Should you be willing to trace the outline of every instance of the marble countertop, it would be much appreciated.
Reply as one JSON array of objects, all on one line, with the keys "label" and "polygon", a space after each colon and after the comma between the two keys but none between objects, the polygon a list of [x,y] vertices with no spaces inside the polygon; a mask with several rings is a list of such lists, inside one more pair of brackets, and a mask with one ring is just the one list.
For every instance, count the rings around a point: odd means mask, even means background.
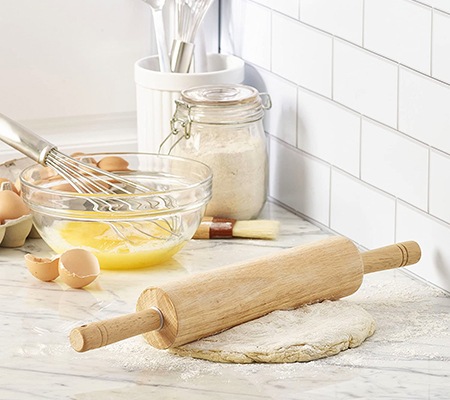
[{"label": "marble countertop", "polygon": [[160,267],[134,271],[103,271],[97,281],[82,290],[72,289],[59,282],[43,283],[31,276],[24,265],[23,255],[29,252],[43,256],[51,254],[45,244],[39,239],[29,239],[23,247],[14,249],[0,249],[0,325],[0,399],[149,399],[148,395],[158,399],[343,399],[355,398],[376,399],[450,399],[450,296],[400,271],[384,271],[366,276],[360,290],[346,299],[360,305],[373,315],[377,324],[377,332],[360,346],[331,357],[306,363],[282,364],[218,364],[206,361],[179,357],[151,347],[139,336],[88,353],[77,353],[71,349],[67,336],[71,329],[83,323],[113,317],[134,311],[135,303],[142,290],[150,285],[157,285],[167,280],[267,254],[296,245],[322,239],[329,234],[274,204],[268,204],[261,217],[281,220],[281,234],[277,241],[237,240],[192,241],[169,262]]}]

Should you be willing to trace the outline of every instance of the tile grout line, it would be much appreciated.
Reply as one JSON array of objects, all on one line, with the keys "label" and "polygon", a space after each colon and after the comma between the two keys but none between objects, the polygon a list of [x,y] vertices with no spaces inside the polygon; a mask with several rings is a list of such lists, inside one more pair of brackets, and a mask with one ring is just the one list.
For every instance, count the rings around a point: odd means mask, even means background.
[{"label": "tile grout line", "polygon": [[433,51],[434,31],[434,9],[432,9],[431,12],[431,23],[430,42],[430,77],[433,77]]},{"label": "tile grout line", "polygon": [[427,213],[430,214],[430,200],[431,198],[430,193],[431,169],[431,149],[432,148],[428,147],[428,154],[427,152],[428,157],[427,168],[428,168],[427,175]]},{"label": "tile grout line", "polygon": [[361,47],[364,48],[365,36],[365,0],[362,0],[362,24],[361,41]]},{"label": "tile grout line", "polygon": [[446,11],[444,10],[428,4],[418,0],[410,0],[410,1],[423,6],[427,8],[430,8],[431,10],[435,10],[445,14],[450,15],[450,11]]},{"label": "tile grout line", "polygon": [[400,132],[399,128],[400,124],[399,125],[400,119],[400,64],[398,64],[397,67],[397,102],[396,107],[397,105],[396,116],[396,125],[395,129]]},{"label": "tile grout line", "polygon": [[333,35],[331,45],[331,92],[330,94],[331,100],[335,101],[334,100],[334,76],[335,56],[335,39]]},{"label": "tile grout line", "polygon": [[329,172],[329,192],[328,196],[329,200],[328,209],[328,227],[331,228],[331,221],[332,201],[332,181],[333,171],[333,167],[330,163]]},{"label": "tile grout line", "polygon": [[296,132],[295,141],[295,147],[298,148],[299,148],[299,90],[297,86],[295,90],[296,102],[296,109],[295,128],[295,134]]},{"label": "tile grout line", "polygon": [[269,67],[271,72],[273,69],[273,16],[274,12],[272,9],[270,12],[270,41],[269,45],[270,49],[270,56],[269,58],[270,62]]},{"label": "tile grout line", "polygon": [[394,207],[394,242],[397,242],[397,223],[398,217],[397,219],[398,205],[398,198],[395,198]]},{"label": "tile grout line", "polygon": [[358,176],[362,181],[362,139],[363,141],[362,135],[362,131],[363,119],[361,114],[359,117],[360,121],[359,138],[360,141],[359,146],[359,167]]}]

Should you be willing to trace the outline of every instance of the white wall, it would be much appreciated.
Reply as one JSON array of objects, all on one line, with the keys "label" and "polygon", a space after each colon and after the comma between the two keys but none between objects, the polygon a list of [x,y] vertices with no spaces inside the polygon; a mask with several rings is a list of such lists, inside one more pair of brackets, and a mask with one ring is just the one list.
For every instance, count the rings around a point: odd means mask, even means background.
[{"label": "white wall", "polygon": [[237,54],[248,62],[247,82],[271,94],[274,106],[267,116],[266,129],[269,134],[271,158],[270,195],[292,209],[333,230],[349,237],[365,247],[371,248],[405,240],[417,240],[423,248],[423,261],[409,270],[450,292],[450,2],[442,0],[302,0],[230,0],[222,2],[221,52]]},{"label": "white wall", "polygon": [[[67,151],[75,149],[84,151],[137,150],[135,103],[134,63],[139,59],[156,53],[155,37],[151,7],[141,0],[0,0],[0,112],[22,123]],[[205,44],[207,51],[217,51],[218,23],[217,1],[211,8],[205,20]],[[173,10],[174,0],[167,0],[164,12],[169,47],[173,38],[175,22]],[[0,142],[0,161],[21,157],[19,153]]]},{"label": "white wall", "polygon": [[61,0],[0,0],[0,109],[2,113],[21,120],[134,111],[135,107],[133,65],[136,60],[150,54],[151,16],[150,8],[142,0],[79,0],[75,1]]}]

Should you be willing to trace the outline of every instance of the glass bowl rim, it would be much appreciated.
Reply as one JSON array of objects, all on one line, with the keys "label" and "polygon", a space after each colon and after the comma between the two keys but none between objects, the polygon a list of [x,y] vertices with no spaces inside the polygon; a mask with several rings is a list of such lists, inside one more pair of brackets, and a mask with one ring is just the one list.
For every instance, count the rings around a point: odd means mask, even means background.
[{"label": "glass bowl rim", "polygon": [[[134,194],[95,194],[96,198],[103,199],[139,198],[186,191],[200,187],[208,183],[212,183],[212,170],[208,165],[202,162],[185,157],[154,153],[140,152],[97,152],[93,153],[84,153],[82,157],[99,156],[124,156],[128,155],[135,156],[148,156],[183,162],[197,165],[203,167],[208,174],[206,178],[182,188],[171,189],[167,191],[152,191]],[[30,182],[25,179],[24,175],[33,168],[40,165],[40,164],[35,163],[23,169],[20,173],[20,183],[28,188],[42,192],[51,195],[55,195],[55,194],[66,197],[79,198],[85,198],[93,194],[86,193],[70,192],[60,190],[48,189]]]}]

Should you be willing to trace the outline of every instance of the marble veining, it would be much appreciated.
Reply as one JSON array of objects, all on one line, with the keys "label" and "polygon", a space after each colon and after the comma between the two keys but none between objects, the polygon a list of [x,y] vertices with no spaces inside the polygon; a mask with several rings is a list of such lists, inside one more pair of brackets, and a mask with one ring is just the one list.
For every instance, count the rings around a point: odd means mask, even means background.
[{"label": "marble veining", "polygon": [[355,302],[374,315],[377,325],[376,333],[359,347],[345,351],[335,356],[306,363],[266,365],[253,364],[243,365],[217,364],[201,360],[185,359],[153,348],[137,337],[80,355],[70,348],[67,336],[72,328],[86,322],[112,317],[133,311],[138,296],[145,287],[189,274],[220,267],[227,264],[272,253],[284,248],[321,239],[329,234],[276,205],[268,203],[261,217],[281,220],[281,234],[277,241],[268,241],[240,239],[205,241],[192,241],[170,261],[161,266],[138,271],[102,271],[100,278],[84,290],[72,289],[59,282],[47,283],[38,281],[27,272],[22,256],[28,252],[44,256],[52,253],[41,240],[29,239],[22,248],[0,250],[0,325],[0,399],[149,399],[240,399],[450,399],[450,298],[444,293],[401,271],[386,271],[366,276],[360,290],[345,300]]}]

